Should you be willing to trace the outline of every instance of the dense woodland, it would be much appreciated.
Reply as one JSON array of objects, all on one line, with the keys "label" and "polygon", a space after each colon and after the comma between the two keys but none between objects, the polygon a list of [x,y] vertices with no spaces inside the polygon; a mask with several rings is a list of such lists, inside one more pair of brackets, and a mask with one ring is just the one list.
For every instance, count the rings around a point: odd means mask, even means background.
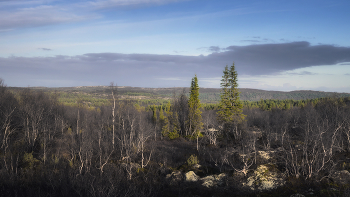
[{"label": "dense woodland", "polygon": [[[121,99],[117,88],[112,84],[109,88],[110,94],[104,103],[92,106],[78,98],[73,105],[64,105],[57,94],[28,89],[12,92],[0,81],[0,190],[2,196],[259,196],[290,196],[297,193],[307,196],[348,196],[350,192],[350,177],[336,177],[337,173],[350,170],[350,98],[328,98],[298,101],[290,100],[262,100],[254,102],[242,102],[240,118],[223,120],[220,112],[220,104],[210,104],[202,105],[193,99],[192,91],[175,94],[165,103],[143,103],[130,99]],[[280,183],[279,187],[271,189],[258,189],[260,183],[254,182],[253,186],[245,184],[263,163],[267,167],[263,175],[278,171],[280,178],[274,180]],[[172,179],[173,172],[186,173],[192,170],[197,176],[203,177],[225,173],[225,177],[220,185],[209,187],[203,186],[200,181],[189,181]],[[271,157],[262,157],[262,153],[269,153]]]}]

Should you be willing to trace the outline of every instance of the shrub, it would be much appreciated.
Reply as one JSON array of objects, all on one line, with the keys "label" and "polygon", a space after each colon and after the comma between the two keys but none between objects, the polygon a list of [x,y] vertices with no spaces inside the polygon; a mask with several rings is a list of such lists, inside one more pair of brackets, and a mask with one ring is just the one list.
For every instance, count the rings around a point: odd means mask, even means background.
[{"label": "shrub", "polygon": [[197,157],[198,156],[192,155],[187,159],[187,162],[188,166],[191,166],[199,163],[199,161]]}]

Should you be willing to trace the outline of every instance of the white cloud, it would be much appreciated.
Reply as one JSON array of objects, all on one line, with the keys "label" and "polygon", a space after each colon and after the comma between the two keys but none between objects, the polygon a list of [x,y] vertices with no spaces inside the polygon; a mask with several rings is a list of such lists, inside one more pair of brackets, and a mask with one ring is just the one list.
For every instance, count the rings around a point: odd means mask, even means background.
[{"label": "white cloud", "polygon": [[93,7],[97,9],[101,9],[117,7],[131,6],[150,5],[158,5],[182,1],[180,0],[98,0],[94,1],[90,1],[89,4]]}]

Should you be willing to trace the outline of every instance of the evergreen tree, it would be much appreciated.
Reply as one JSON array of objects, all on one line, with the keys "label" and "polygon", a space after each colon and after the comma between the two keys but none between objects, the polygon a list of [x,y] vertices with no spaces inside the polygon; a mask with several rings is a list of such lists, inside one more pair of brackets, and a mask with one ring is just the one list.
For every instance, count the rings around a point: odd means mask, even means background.
[{"label": "evergreen tree", "polygon": [[162,129],[162,135],[165,137],[167,137],[170,131],[170,122],[167,115],[166,117],[165,115],[164,122]]},{"label": "evergreen tree", "polygon": [[166,115],[164,118],[164,124],[162,128],[162,134],[164,137],[168,137],[170,139],[175,139],[179,137],[180,137],[179,132],[180,134],[178,116],[177,112],[173,112],[173,109],[170,102],[169,101],[166,107]]},{"label": "evergreen tree", "polygon": [[155,141],[157,138],[157,124],[158,120],[157,120],[158,118],[157,113],[157,109],[156,105],[153,105],[152,108],[153,113],[152,120],[152,121],[154,125],[155,134],[154,132],[155,136]]},{"label": "evergreen tree", "polygon": [[159,116],[159,120],[161,125],[163,125],[165,117],[164,114],[163,109],[164,108],[160,107]]},{"label": "evergreen tree", "polygon": [[178,128],[180,128],[178,119],[178,115],[177,112],[169,112],[169,118],[171,118],[171,120],[172,124],[171,122],[172,129],[169,129],[169,131],[168,135],[169,139],[175,139],[181,136],[178,134],[180,133],[180,129]]},{"label": "evergreen tree", "polygon": [[191,134],[191,136],[197,138],[197,151],[198,149],[198,139],[201,135],[201,133],[200,132],[203,126],[201,114],[202,113],[200,109],[201,106],[199,98],[199,89],[197,76],[195,75],[195,76],[196,77],[192,78],[191,86],[190,97],[188,101],[189,110],[188,125],[189,131]]},{"label": "evergreen tree", "polygon": [[240,123],[244,120],[244,116],[242,113],[243,109],[242,111],[243,106],[240,100],[238,88],[237,77],[237,71],[236,73],[234,63],[229,69],[227,65],[224,71],[223,72],[224,74],[221,81],[221,85],[222,89],[221,94],[221,100],[219,104],[219,111],[217,112],[218,116],[218,120],[225,125],[234,123],[236,124]]},{"label": "evergreen tree", "polygon": [[153,123],[156,124],[157,122],[157,109],[155,105],[153,105],[152,108],[153,115],[152,118]]}]

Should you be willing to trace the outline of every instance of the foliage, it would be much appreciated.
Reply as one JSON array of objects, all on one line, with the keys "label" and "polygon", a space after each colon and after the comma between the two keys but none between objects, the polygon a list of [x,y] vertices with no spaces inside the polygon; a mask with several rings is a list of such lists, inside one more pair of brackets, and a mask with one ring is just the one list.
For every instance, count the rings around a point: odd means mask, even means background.
[{"label": "foliage", "polygon": [[180,137],[180,129],[177,112],[173,112],[171,109],[171,104],[169,101],[166,107],[166,115],[164,118],[164,125],[162,128],[162,135],[165,137],[167,137],[172,140],[177,138]]},{"label": "foliage", "polygon": [[188,166],[192,166],[199,163],[199,161],[196,155],[191,155],[187,160],[187,162]]},{"label": "foliage", "polygon": [[34,168],[35,164],[39,163],[40,161],[34,158],[33,156],[33,152],[29,153],[25,153],[23,156],[23,161],[25,165],[26,165],[28,169],[32,170]]},{"label": "foliage", "polygon": [[192,77],[190,96],[188,102],[189,109],[188,122],[188,127],[189,131],[192,136],[199,136],[200,134],[200,132],[203,127],[201,112],[200,107],[201,109],[201,106],[199,98],[199,89],[197,76],[196,75],[193,79]]},{"label": "foliage", "polygon": [[218,108],[219,109],[217,113],[218,117],[218,121],[222,123],[224,126],[224,130],[227,131],[231,129],[232,125],[236,125],[241,123],[244,119],[243,110],[242,111],[243,106],[240,100],[239,95],[237,79],[237,71],[236,73],[234,63],[230,68],[230,69],[226,66],[224,71],[223,72],[224,74],[221,81],[222,92],[221,93],[221,99]]}]

